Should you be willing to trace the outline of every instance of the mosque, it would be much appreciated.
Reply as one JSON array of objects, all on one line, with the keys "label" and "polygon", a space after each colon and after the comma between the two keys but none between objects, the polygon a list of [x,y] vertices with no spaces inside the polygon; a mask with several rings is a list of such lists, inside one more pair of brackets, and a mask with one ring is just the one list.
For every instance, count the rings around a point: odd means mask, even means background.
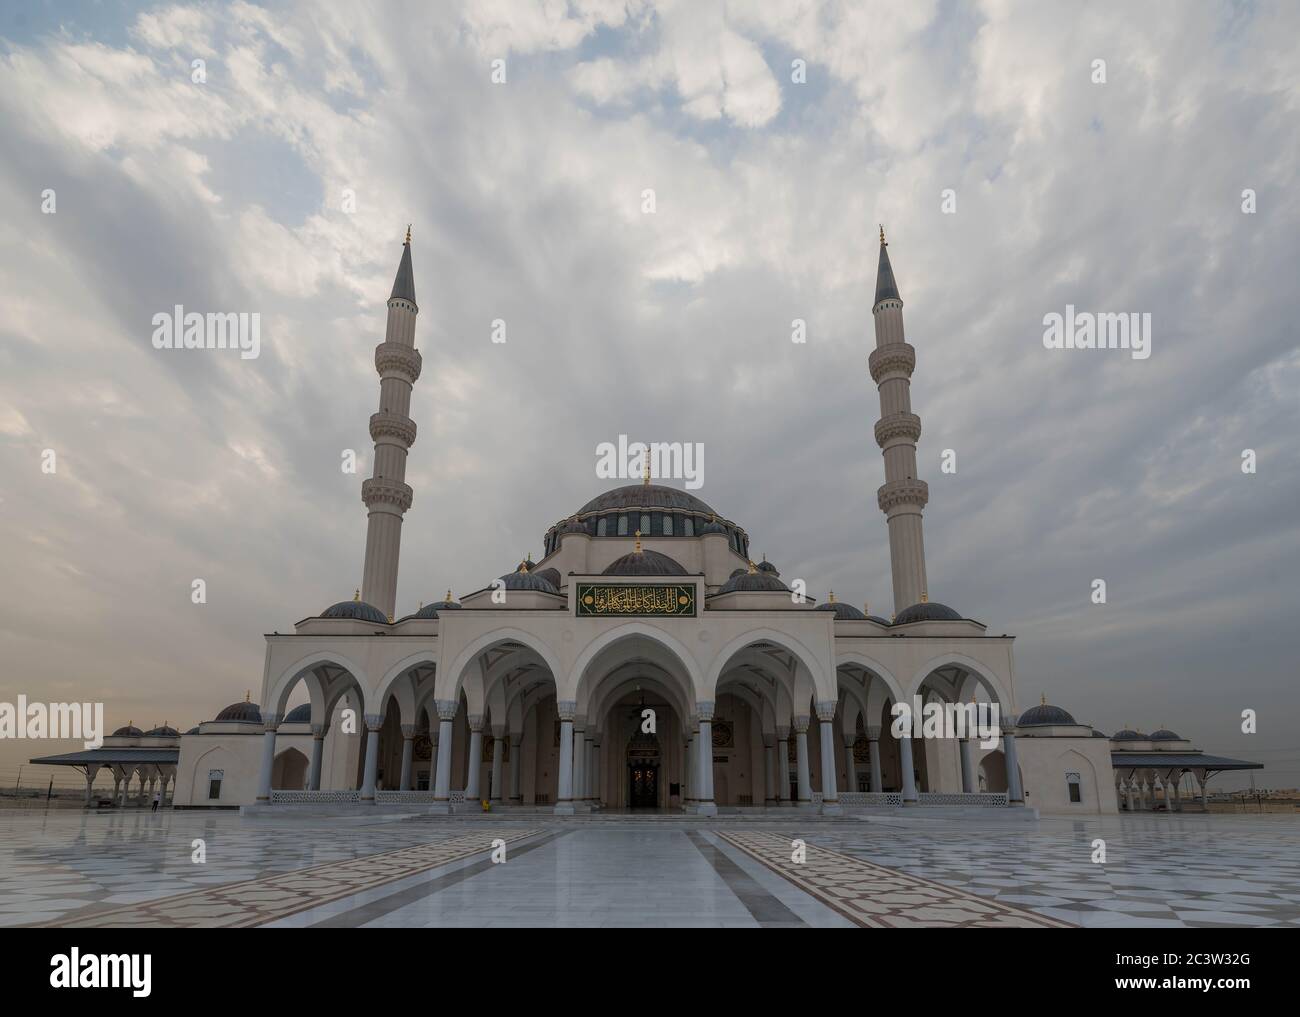
[{"label": "mosque", "polygon": [[[596,810],[659,809],[709,816],[737,810],[795,808],[827,814],[884,809],[996,809],[1009,817],[1183,808],[1183,774],[1194,774],[1203,800],[1209,774],[1260,765],[1205,755],[1170,731],[1104,735],[1045,701],[1020,713],[1010,638],[928,597],[922,523],[929,490],[918,474],[916,448],[922,426],[909,397],[918,351],[904,338],[903,307],[882,228],[873,314],[876,344],[867,361],[882,407],[874,432],[885,463],[877,500],[888,530],[895,611],[889,619],[828,596],[820,602],[787,584],[773,562],[753,562],[745,526],[685,490],[654,482],[647,455],[643,481],[600,493],[545,530],[542,554],[470,594],[444,596],[398,618],[396,594],[403,520],[414,499],[404,473],[418,430],[408,411],[423,360],[414,343],[418,313],[409,229],[387,308],[386,333],[373,358],[380,381],[379,410],[370,417],[374,474],[360,488],[368,519],[362,580],[356,594],[296,623],[293,633],[268,635],[261,689],[182,735],[172,727],[118,729],[100,749],[33,760],[82,768],[91,806],[95,774],[106,766],[114,776],[113,806],[161,798],[175,807],[405,809],[434,813],[518,809],[568,815]],[[895,736],[892,707],[912,702],[996,706],[1001,724],[995,738]]]}]

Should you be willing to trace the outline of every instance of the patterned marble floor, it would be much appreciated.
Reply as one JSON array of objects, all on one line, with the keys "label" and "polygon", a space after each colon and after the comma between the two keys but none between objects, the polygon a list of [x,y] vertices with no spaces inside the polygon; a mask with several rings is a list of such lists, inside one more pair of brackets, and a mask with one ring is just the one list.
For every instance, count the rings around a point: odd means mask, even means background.
[{"label": "patterned marble floor", "polygon": [[[1300,822],[1285,816],[1138,817],[976,826],[907,818],[800,823],[565,823],[534,815],[503,823],[382,818],[320,820],[240,817],[232,813],[169,812],[105,814],[0,812],[0,924],[132,925],[789,927],[936,924],[950,925],[1121,926],[1300,925]],[[807,841],[807,861],[797,866],[790,861],[792,839]],[[492,864],[491,841],[506,840],[507,863]],[[1092,841],[1106,839],[1108,862],[1092,863]],[[192,862],[195,838],[205,841],[206,861]]]}]

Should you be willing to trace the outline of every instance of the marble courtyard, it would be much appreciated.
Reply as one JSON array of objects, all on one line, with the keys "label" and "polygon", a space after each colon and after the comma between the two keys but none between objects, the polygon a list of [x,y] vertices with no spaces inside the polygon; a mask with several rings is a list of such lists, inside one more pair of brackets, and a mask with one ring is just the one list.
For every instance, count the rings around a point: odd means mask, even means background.
[{"label": "marble courtyard", "polygon": [[[142,811],[104,813],[8,811],[0,814],[0,925],[70,925],[80,927],[414,926],[717,927],[1097,926],[1130,927],[1300,926],[1300,856],[1292,817],[1200,815],[1052,818],[1024,824],[953,822],[911,818],[751,820],[649,814],[561,820],[542,814],[442,820],[389,814],[351,819],[280,816],[242,817],[234,812]],[[1089,861],[1096,837],[1107,840],[1107,865]],[[802,864],[790,861],[794,839],[807,843]],[[492,841],[505,841],[505,863],[492,862]],[[194,862],[195,840],[203,840],[204,862]]]}]

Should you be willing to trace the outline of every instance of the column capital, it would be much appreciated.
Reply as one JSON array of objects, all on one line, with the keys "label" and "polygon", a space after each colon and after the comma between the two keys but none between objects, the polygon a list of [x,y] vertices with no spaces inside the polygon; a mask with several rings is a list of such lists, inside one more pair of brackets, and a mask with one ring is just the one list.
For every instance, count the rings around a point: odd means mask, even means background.
[{"label": "column capital", "polygon": [[311,727],[311,732],[315,740],[323,740],[329,729],[329,724],[313,724]]},{"label": "column capital", "polygon": [[378,732],[383,725],[384,715],[380,714],[364,714],[364,721],[366,728],[370,731]]},{"label": "column capital", "polygon": [[265,730],[272,731],[277,729],[283,718],[283,714],[273,713],[262,713],[263,726]]},{"label": "column capital", "polygon": [[401,724],[401,729],[402,735],[405,740],[413,740],[416,736],[418,730],[415,724]]},{"label": "column capital", "polygon": [[566,701],[557,701],[556,707],[558,716],[561,721],[573,722],[576,712],[577,706],[576,701],[564,700]]},{"label": "column capital", "polygon": [[711,723],[714,717],[715,701],[697,701],[696,706],[696,713],[701,723],[706,722]]},{"label": "column capital", "polygon": [[777,742],[777,738],[775,734],[770,734],[764,733],[762,738],[765,748],[774,748]]},{"label": "column capital", "polygon": [[458,703],[453,700],[435,700],[435,709],[441,721],[449,721],[454,720],[458,710]]},{"label": "column capital", "polygon": [[512,747],[517,747],[521,745],[523,736],[523,732],[510,732],[509,737],[510,743]]},{"label": "column capital", "polygon": [[587,726],[587,718],[585,714],[581,714],[575,713],[573,720],[575,732],[585,733]]},{"label": "column capital", "polygon": [[824,701],[817,702],[815,708],[818,719],[823,722],[830,722],[834,720],[837,704],[835,701]]},{"label": "column capital", "polygon": [[843,734],[843,742],[846,748],[851,748],[856,744],[857,732],[848,733],[847,732]]},{"label": "column capital", "polygon": [[873,726],[865,728],[865,732],[869,741],[878,741],[881,733],[881,728],[877,726]]},{"label": "column capital", "polygon": [[499,740],[503,738],[507,732],[507,728],[505,724],[494,724],[490,726],[490,733],[494,739]]},{"label": "column capital", "polygon": [[777,741],[787,741],[789,738],[791,730],[789,726],[779,725],[776,728]]},{"label": "column capital", "polygon": [[797,715],[792,718],[793,724],[793,728],[796,734],[806,734],[809,724],[811,718],[807,715]]},{"label": "column capital", "polygon": [[481,714],[468,714],[467,719],[471,733],[481,733],[483,729],[485,717]]}]

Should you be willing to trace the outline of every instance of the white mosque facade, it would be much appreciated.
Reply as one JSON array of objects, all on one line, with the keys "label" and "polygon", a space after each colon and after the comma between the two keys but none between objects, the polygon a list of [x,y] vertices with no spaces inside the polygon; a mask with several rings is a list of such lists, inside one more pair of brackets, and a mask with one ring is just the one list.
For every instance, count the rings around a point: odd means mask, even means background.
[{"label": "white mosque facade", "polygon": [[[149,800],[157,787],[174,807],[412,809],[435,813],[543,808],[559,815],[645,807],[704,815],[735,810],[799,808],[832,815],[861,809],[966,808],[1105,814],[1164,803],[1175,809],[1183,773],[1198,776],[1247,764],[1202,755],[1172,733],[1103,735],[1046,703],[1020,713],[1012,639],[929,598],[921,520],[929,493],[915,466],[921,423],[909,401],[916,351],[905,339],[900,299],[882,231],[869,370],[879,392],[881,416],[874,429],[885,465],[877,504],[887,519],[895,610],[890,620],[828,597],[820,602],[789,587],[774,564],[752,562],[747,530],[688,491],[645,480],[600,494],[545,531],[543,554],[474,593],[429,602],[410,615],[395,616],[402,522],[413,498],[404,469],[417,432],[408,408],[423,362],[414,342],[418,314],[409,233],[390,298],[385,339],[375,350],[381,405],[370,421],[375,467],[361,489],[369,514],[362,583],[355,596],[297,623],[292,634],[268,634],[261,692],[189,731],[121,729],[100,750],[44,760],[85,768],[89,805],[95,773],[108,766],[115,778],[113,804]],[[994,737],[895,737],[893,704],[972,704],[997,705],[1001,727]]]}]

